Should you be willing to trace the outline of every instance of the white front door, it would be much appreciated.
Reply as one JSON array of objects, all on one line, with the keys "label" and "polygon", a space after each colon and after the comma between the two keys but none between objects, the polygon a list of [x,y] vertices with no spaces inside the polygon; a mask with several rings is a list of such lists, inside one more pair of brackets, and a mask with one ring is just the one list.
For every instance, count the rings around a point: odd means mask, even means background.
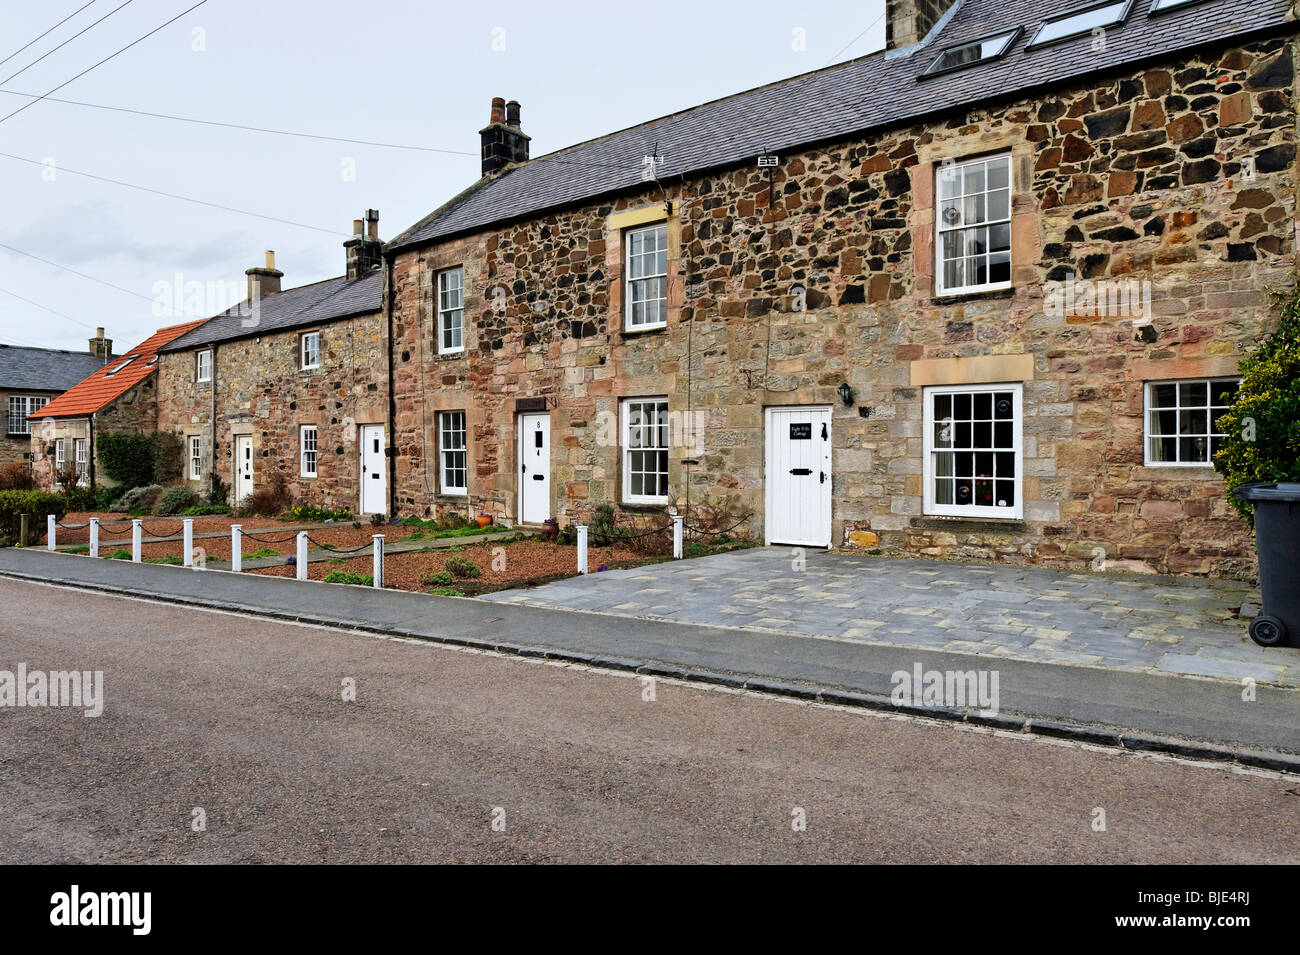
[{"label": "white front door", "polygon": [[551,517],[550,482],[550,455],[549,414],[520,414],[519,419],[519,510],[521,523],[540,523]]},{"label": "white front door", "polygon": [[383,425],[365,425],[360,427],[361,455],[361,471],[360,514],[387,514],[387,474],[385,448],[384,429]]},{"label": "white front door", "polygon": [[766,502],[765,535],[766,543],[822,547],[829,547],[831,542],[831,410],[826,407],[799,408],[771,408],[767,410],[766,431]]},{"label": "white front door", "polygon": [[253,453],[253,443],[251,435],[236,435],[235,440],[235,468],[234,503],[238,504],[254,492]]}]

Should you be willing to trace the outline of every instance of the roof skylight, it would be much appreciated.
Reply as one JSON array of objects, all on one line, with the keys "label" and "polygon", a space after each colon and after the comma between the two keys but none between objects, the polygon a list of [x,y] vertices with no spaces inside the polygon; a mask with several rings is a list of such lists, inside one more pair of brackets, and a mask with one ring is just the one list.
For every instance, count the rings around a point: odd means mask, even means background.
[{"label": "roof skylight", "polygon": [[105,377],[112,377],[132,363],[139,356],[132,355],[108,372]]},{"label": "roof skylight", "polygon": [[1002,57],[1023,31],[1018,27],[1012,30],[989,37],[944,49],[922,76],[931,76]]},{"label": "roof skylight", "polygon": [[1027,47],[1040,46],[1067,39],[1123,23],[1132,7],[1133,0],[1113,0],[1077,12],[1045,21],[1031,40]]},{"label": "roof skylight", "polygon": [[1155,13],[1178,8],[1200,2],[1202,0],[1154,0],[1150,12]]}]

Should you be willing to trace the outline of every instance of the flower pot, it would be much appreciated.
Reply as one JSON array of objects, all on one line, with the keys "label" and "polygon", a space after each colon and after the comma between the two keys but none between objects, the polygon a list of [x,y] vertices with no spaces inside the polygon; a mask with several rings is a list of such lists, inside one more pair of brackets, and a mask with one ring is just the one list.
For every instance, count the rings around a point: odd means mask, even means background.
[{"label": "flower pot", "polygon": [[558,521],[553,518],[548,518],[543,523],[543,532],[546,537],[553,539],[557,537],[559,532]]},{"label": "flower pot", "polygon": [[487,514],[481,514],[476,519],[477,525],[480,527],[486,527],[492,524],[493,520],[492,516]]}]

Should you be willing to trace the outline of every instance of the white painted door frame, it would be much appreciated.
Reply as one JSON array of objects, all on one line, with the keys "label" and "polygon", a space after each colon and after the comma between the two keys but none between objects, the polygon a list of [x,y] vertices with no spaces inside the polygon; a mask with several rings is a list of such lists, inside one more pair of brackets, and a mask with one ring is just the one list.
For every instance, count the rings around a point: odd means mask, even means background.
[{"label": "white painted door frame", "polygon": [[[234,439],[234,477],[233,491],[234,499],[233,503],[237,505],[245,497],[253,493],[255,488],[255,479],[253,455],[253,436],[249,434],[235,434]],[[247,448],[247,487],[244,489],[245,457],[241,452]]]},{"label": "white painted door frame", "polygon": [[358,515],[379,513],[387,515],[388,501],[385,430],[383,425],[358,425],[360,456],[359,472],[360,478]]},{"label": "white painted door frame", "polygon": [[[765,543],[830,548],[832,540],[833,471],[832,407],[827,405],[769,407],[765,409],[765,499],[764,532]],[[792,436],[796,429],[801,437]]]},{"label": "white painted door frame", "polygon": [[[549,412],[521,413],[517,416],[517,439],[518,457],[516,471],[518,490],[518,523],[540,523],[551,516],[551,482],[550,425]],[[540,444],[535,436],[541,434]]]}]

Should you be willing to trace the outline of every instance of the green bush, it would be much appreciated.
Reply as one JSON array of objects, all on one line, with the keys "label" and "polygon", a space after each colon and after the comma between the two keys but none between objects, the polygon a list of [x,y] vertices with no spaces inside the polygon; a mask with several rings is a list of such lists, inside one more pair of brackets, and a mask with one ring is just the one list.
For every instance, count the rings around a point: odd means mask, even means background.
[{"label": "green bush", "polygon": [[98,435],[96,450],[100,465],[107,477],[129,488],[154,484],[154,441],[151,435],[128,432],[111,432]]},{"label": "green bush", "polygon": [[56,493],[28,490],[0,490],[0,535],[17,539],[20,530],[22,513],[29,514],[31,531],[37,540],[45,534],[47,514],[54,514],[59,521],[69,512],[66,497]]},{"label": "green bush", "polygon": [[184,561],[180,557],[172,555],[154,558],[145,558],[144,562],[155,564],[170,565],[182,565]]},{"label": "green bush", "polygon": [[231,512],[231,508],[225,504],[201,504],[187,508],[181,512],[181,516],[192,517],[196,517],[216,515],[227,515]]},{"label": "green bush", "polygon": [[147,515],[157,501],[163,490],[160,485],[152,484],[146,486],[133,488],[123,493],[111,507],[111,511],[117,513],[134,513],[138,511]]},{"label": "green bush", "polygon": [[460,597],[465,595],[461,591],[448,587],[441,587],[423,591],[427,594],[443,596]]},{"label": "green bush", "polygon": [[107,559],[122,560],[131,560],[133,556],[132,551],[123,548],[119,548],[107,555]]},{"label": "green bush", "polygon": [[1217,429],[1225,435],[1213,459],[1214,467],[1225,476],[1229,502],[1253,526],[1253,505],[1238,500],[1232,491],[1241,485],[1257,482],[1300,481],[1300,284],[1293,289],[1274,293],[1274,306],[1281,314],[1280,328],[1239,363],[1242,378],[1236,399],[1229,411],[1217,420]]},{"label": "green bush", "polygon": [[437,586],[445,587],[453,584],[453,578],[452,574],[445,570],[430,574],[424,574],[420,575],[419,581],[421,585],[430,587]]},{"label": "green bush", "polygon": [[272,547],[264,546],[253,552],[242,556],[248,559],[256,559],[276,557],[281,557],[280,553]]},{"label": "green bush", "polygon": [[193,490],[183,485],[177,485],[166,489],[159,498],[154,508],[155,516],[173,516],[199,504],[199,497]]},{"label": "green bush", "polygon": [[66,553],[73,554],[84,554],[89,552],[89,544],[79,544],[66,548],[62,548]]},{"label": "green bush", "polygon": [[323,579],[325,582],[358,585],[373,586],[373,576],[369,574],[361,574],[335,570],[328,573]]},{"label": "green bush", "polygon": [[152,482],[164,486],[180,481],[184,473],[184,443],[181,436],[172,432],[161,431],[151,435],[152,453]]},{"label": "green bush", "polygon": [[444,566],[446,570],[456,577],[461,578],[478,578],[481,574],[481,569],[469,558],[458,555],[454,555],[446,559]]}]

